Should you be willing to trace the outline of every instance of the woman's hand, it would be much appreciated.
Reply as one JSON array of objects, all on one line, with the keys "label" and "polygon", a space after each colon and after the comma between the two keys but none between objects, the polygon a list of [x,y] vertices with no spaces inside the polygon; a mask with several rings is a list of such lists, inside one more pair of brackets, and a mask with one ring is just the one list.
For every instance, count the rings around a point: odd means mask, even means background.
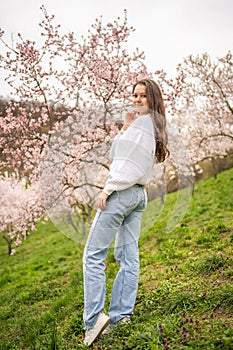
[{"label": "woman's hand", "polygon": [[98,208],[100,208],[103,212],[106,208],[106,201],[109,196],[109,195],[102,191],[99,196],[98,199]]},{"label": "woman's hand", "polygon": [[133,110],[134,111],[127,112],[125,116],[124,121],[123,130],[126,130],[132,122],[136,119],[137,111]]}]

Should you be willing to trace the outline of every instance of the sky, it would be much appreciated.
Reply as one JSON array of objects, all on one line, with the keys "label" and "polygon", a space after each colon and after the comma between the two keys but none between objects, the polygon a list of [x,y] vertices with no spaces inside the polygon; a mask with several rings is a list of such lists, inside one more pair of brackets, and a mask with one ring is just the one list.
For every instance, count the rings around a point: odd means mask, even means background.
[{"label": "sky", "polygon": [[[4,38],[10,40],[11,35],[20,32],[26,38],[38,41],[40,29],[38,24],[42,18],[40,7],[43,3],[49,14],[55,15],[56,23],[61,25],[64,32],[73,31],[77,37],[85,36],[96,18],[103,16],[103,23],[114,21],[119,15],[123,19],[124,9],[127,9],[128,24],[134,27],[135,31],[129,38],[128,47],[130,51],[137,47],[145,53],[148,70],[152,72],[163,69],[171,76],[175,75],[177,65],[182,62],[183,58],[190,54],[209,53],[213,58],[222,56],[229,50],[233,51],[233,0],[227,0],[114,0],[6,0],[1,2],[0,19],[0,26],[5,32]],[[10,91],[3,81],[4,74],[0,71],[0,95],[5,96]],[[4,52],[0,43],[0,53]]]}]

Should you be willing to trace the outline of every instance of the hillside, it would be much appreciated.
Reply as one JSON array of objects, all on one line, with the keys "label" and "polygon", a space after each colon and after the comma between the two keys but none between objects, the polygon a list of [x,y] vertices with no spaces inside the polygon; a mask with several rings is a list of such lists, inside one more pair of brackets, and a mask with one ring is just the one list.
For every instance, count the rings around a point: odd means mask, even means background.
[{"label": "hillside", "polygon": [[[166,232],[166,227],[176,200],[176,193],[169,194],[166,199],[166,203],[156,223],[155,217],[160,205],[155,201],[150,202],[143,218],[140,246],[141,276],[135,312],[131,324],[123,324],[107,336],[101,336],[92,349],[108,350],[133,349],[215,349],[228,350],[233,349],[233,198],[233,168],[219,174],[216,180],[212,178],[198,183],[186,213],[181,222],[176,225],[174,231]],[[0,240],[0,350],[12,349],[60,349],[64,350],[87,349],[83,344],[82,318],[83,306],[82,263],[83,246],[76,243],[60,233],[52,223],[38,224],[38,230],[30,235],[28,239],[19,247],[16,255],[9,257],[4,239]],[[107,306],[109,301],[111,287],[117,268],[111,249],[107,262]]]}]

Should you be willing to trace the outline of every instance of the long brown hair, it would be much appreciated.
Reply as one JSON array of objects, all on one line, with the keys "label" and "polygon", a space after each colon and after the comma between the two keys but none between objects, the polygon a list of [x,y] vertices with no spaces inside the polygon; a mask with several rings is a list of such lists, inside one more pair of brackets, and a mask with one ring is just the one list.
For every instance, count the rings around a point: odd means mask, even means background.
[{"label": "long brown hair", "polygon": [[166,146],[168,142],[168,138],[166,128],[166,120],[164,103],[161,91],[157,83],[151,79],[143,79],[136,82],[133,87],[133,94],[137,85],[141,84],[146,86],[146,95],[150,112],[152,119],[154,127],[155,143],[156,147],[155,148],[155,156],[158,162],[162,162],[168,157],[170,153]]}]

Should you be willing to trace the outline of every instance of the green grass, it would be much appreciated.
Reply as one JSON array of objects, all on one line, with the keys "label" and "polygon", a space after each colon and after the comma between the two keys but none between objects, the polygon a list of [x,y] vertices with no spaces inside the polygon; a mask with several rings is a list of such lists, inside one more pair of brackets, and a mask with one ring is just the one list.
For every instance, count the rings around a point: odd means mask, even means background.
[{"label": "green grass", "polygon": [[[214,349],[229,350],[233,348],[233,195],[233,168],[219,174],[217,180],[209,179],[196,184],[195,192],[188,209],[181,222],[177,223],[173,231],[167,232],[166,227],[178,194],[174,193],[167,196],[164,208],[160,207],[157,200],[150,202],[143,218],[140,247],[141,274],[135,311],[131,324],[123,324],[107,336],[101,336],[92,349],[108,350],[133,349]],[[0,350],[10,349],[59,349],[70,350],[88,348],[83,345],[83,325],[82,321],[83,303],[82,263],[83,245],[74,242],[59,232],[50,221],[45,224],[40,223],[36,232],[32,233],[18,249],[16,255],[8,257],[5,240],[0,240]],[[107,262],[107,290],[106,311],[109,303],[111,288],[117,268],[111,249]],[[160,215],[155,214],[161,211]]]}]

